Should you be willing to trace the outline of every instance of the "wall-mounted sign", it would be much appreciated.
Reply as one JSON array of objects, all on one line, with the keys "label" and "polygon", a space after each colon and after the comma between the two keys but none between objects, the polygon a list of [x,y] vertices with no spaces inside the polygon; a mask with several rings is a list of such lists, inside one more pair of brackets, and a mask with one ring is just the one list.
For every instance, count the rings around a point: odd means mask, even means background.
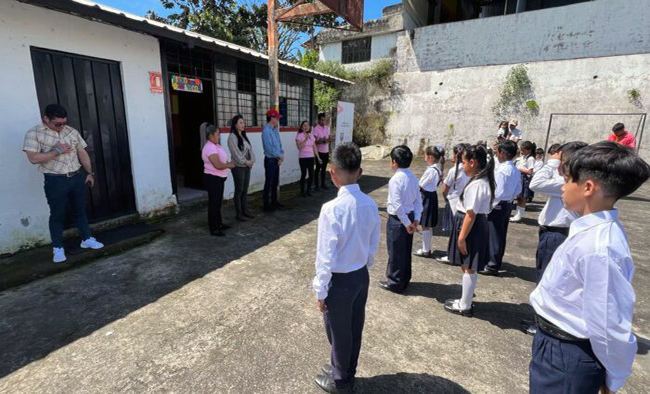
[{"label": "wall-mounted sign", "polygon": [[150,89],[151,93],[163,93],[163,89],[162,74],[161,72],[149,72],[150,82]]},{"label": "wall-mounted sign", "polygon": [[174,90],[187,92],[198,93],[203,93],[203,88],[202,81],[197,78],[191,78],[172,75],[171,78],[172,87]]}]

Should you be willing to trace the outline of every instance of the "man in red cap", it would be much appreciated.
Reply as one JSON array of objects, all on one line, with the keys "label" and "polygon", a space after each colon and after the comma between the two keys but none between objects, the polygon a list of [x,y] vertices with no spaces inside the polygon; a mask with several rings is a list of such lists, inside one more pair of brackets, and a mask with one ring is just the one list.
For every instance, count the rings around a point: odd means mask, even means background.
[{"label": "man in red cap", "polygon": [[282,207],[277,198],[277,192],[279,184],[279,179],[280,167],[284,159],[284,154],[281,140],[279,132],[279,120],[281,116],[273,106],[267,113],[267,124],[264,128],[262,134],[262,138],[264,154],[265,182],[263,191],[264,211],[272,211]]}]

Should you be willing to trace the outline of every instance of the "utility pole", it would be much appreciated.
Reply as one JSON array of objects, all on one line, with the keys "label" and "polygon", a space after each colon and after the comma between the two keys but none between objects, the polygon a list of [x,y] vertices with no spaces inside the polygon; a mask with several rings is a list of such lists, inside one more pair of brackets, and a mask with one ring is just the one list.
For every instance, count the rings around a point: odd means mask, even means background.
[{"label": "utility pole", "polygon": [[269,72],[270,106],[279,111],[279,72],[278,49],[278,22],[276,13],[277,9],[277,0],[268,0],[268,52]]}]

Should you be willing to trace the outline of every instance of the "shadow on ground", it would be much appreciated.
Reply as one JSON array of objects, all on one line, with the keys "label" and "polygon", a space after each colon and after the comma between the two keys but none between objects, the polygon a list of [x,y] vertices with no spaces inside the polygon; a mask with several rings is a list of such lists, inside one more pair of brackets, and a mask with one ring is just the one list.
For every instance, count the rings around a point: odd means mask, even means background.
[{"label": "shadow on ground", "polygon": [[[317,218],[322,204],[336,196],[334,187],[309,199],[300,199],[296,184],[282,187],[282,201],[289,209],[258,217],[246,223],[233,225],[224,238],[211,237],[207,230],[207,218],[204,209],[180,216],[162,225],[166,234],[157,240],[155,249],[135,249],[128,254],[128,259],[111,260],[111,265],[102,260],[58,274],[54,280],[38,280],[24,286],[0,292],[0,325],[2,332],[0,339],[0,378],[73,342],[116,320],[120,319],[197,279],[272,242],[277,240]],[[388,178],[365,175],[359,180],[362,190],[368,193],[387,184]],[[224,220],[233,224],[233,208],[224,208]],[[3,296],[12,292],[11,303],[3,300]]]},{"label": "shadow on ground", "polygon": [[368,378],[357,378],[356,392],[369,394],[380,393],[425,393],[453,393],[464,394],[470,392],[458,384],[448,379],[427,374],[401,373],[387,375],[381,375]]},{"label": "shadow on ground", "polygon": [[502,269],[506,271],[500,273],[500,277],[516,277],[525,281],[533,283],[537,283],[538,273],[537,268],[520,265],[516,265],[506,262],[502,262]]}]

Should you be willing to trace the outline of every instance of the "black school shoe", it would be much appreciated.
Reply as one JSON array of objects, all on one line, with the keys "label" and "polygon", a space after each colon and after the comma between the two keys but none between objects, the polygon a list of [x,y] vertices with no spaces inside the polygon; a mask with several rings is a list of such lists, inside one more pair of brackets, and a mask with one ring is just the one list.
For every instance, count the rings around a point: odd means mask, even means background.
[{"label": "black school shoe", "polygon": [[315,377],[315,384],[324,391],[328,393],[335,394],[350,394],[354,392],[351,385],[349,387],[341,388],[337,388],[335,382],[330,375],[320,374]]},{"label": "black school shoe", "polygon": [[415,252],[412,254],[419,257],[430,258],[432,257],[432,253],[431,251],[425,252],[420,249]]},{"label": "black school shoe", "polygon": [[218,229],[213,231],[212,231],[209,233],[213,236],[217,236],[222,237],[226,235],[222,230],[223,229]]},{"label": "black school shoe", "polygon": [[487,276],[500,276],[499,271],[491,269],[490,269],[486,267],[486,268],[480,271],[478,271],[478,275],[479,274]]},{"label": "black school shoe", "polygon": [[[323,374],[328,376],[332,376],[332,367],[330,363],[325,363],[321,368],[322,375]],[[351,388],[354,392],[355,389],[356,379],[353,377],[351,381]]]},{"label": "black school shoe", "polygon": [[473,317],[474,311],[474,304],[468,309],[464,310],[459,308],[459,300],[454,299],[450,299],[445,301],[444,307],[445,311],[467,317]]}]

